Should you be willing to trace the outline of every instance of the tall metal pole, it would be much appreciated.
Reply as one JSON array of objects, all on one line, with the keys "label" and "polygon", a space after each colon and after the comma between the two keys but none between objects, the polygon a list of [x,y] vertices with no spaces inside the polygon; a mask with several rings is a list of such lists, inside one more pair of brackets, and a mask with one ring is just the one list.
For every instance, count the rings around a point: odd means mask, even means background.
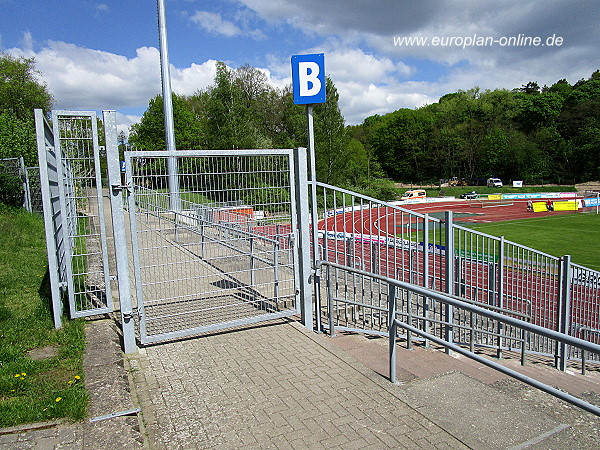
[{"label": "tall metal pole", "polygon": [[316,162],[314,136],[313,105],[308,103],[306,108],[308,128],[308,150],[310,162],[311,196],[311,213],[313,248],[313,263],[315,271],[314,283],[316,332],[322,332],[321,313],[321,299],[320,282],[321,278],[320,271],[317,267],[316,261],[320,259],[319,250],[318,227],[318,221],[316,175]]},{"label": "tall metal pole", "polygon": [[[176,146],[174,132],[173,109],[170,76],[170,68],[168,52],[165,7],[164,0],[157,0],[160,49],[160,55],[162,86],[163,107],[165,131],[166,150],[171,151],[176,151]],[[168,178],[169,194],[171,209],[175,210],[179,209],[179,189],[177,175],[177,161],[174,155],[168,158]]]}]

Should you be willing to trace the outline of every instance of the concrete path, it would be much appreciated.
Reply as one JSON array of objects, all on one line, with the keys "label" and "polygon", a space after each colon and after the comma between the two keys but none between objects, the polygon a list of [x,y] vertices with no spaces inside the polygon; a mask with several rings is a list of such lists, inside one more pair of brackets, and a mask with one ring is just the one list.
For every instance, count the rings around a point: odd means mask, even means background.
[{"label": "concrete path", "polygon": [[[474,448],[540,448],[547,445],[554,448],[599,448],[600,419],[512,380],[496,379],[494,384],[487,383],[457,370],[414,377],[412,382],[395,385],[359,361],[372,352],[367,338],[353,336],[354,341],[363,339],[363,353],[355,351],[353,356],[332,343],[337,340],[307,331],[296,322],[278,321],[265,325],[229,331],[200,338],[164,344],[144,349],[141,354],[128,360],[142,413],[142,422],[149,447],[158,449],[209,448]],[[429,364],[452,367],[451,361],[459,361],[439,352],[428,351],[421,355]],[[486,374],[482,377],[491,383],[494,375]]]},{"label": "concrete path", "polygon": [[279,322],[146,348],[140,356],[128,359],[143,413],[143,420],[150,447],[172,449],[221,447],[226,448],[462,448],[465,444],[399,399],[397,388],[371,371],[327,347],[296,323]]},{"label": "concrete path", "polygon": [[[88,323],[84,381],[91,397],[90,418],[140,408],[141,413],[115,417],[92,423],[63,424],[54,422],[0,430],[0,449],[166,449],[223,448],[512,448],[596,449],[600,447],[600,419],[554,398],[464,359],[450,357],[439,351],[419,349],[408,351],[399,346],[398,373],[403,382],[393,385],[386,378],[386,339],[371,339],[357,335],[340,335],[334,339],[308,331],[296,322],[282,320],[144,348],[138,354],[122,359],[115,322],[105,319]],[[540,375],[593,402],[600,401],[599,372],[585,376],[546,369]]]}]

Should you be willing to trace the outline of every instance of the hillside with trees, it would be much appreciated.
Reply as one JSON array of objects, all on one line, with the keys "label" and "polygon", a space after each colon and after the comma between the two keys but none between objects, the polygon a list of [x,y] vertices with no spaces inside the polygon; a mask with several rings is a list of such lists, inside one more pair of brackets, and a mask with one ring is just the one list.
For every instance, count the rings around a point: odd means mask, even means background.
[{"label": "hillside with trees", "polygon": [[600,71],[596,71],[589,79],[583,79],[572,85],[563,79],[550,86],[539,87],[537,83],[530,82],[512,91],[505,90],[481,91],[477,88],[445,95],[437,103],[416,109],[401,109],[385,115],[368,117],[362,124],[351,129],[352,134],[379,163],[387,176],[397,181],[432,182],[445,178],[457,177],[469,180],[494,176],[507,180],[524,180],[529,183],[574,183],[600,179]]}]

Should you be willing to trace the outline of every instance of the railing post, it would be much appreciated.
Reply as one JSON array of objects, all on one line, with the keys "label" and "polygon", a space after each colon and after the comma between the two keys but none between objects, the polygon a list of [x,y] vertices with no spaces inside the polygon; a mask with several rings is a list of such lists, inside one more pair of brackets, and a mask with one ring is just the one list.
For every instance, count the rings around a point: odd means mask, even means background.
[{"label": "railing post", "polygon": [[379,243],[372,240],[371,245],[371,272],[377,274],[379,274]]},{"label": "railing post", "polygon": [[311,280],[310,229],[310,215],[307,173],[307,155],[306,148],[301,147],[294,150],[295,191],[296,201],[296,216],[298,235],[298,243],[297,250],[298,252],[299,296],[301,319],[304,326],[312,330],[313,328],[313,309],[312,300],[313,296]]},{"label": "railing post", "polygon": [[[445,226],[446,265],[445,269],[446,273],[446,293],[449,295],[454,295],[454,283],[455,279],[454,268],[454,239],[453,216],[453,211],[445,211]],[[452,305],[446,303],[445,308],[446,323],[445,334],[446,342],[453,343],[453,317],[454,309]],[[445,352],[450,355],[452,351],[446,347]]]},{"label": "railing post", "polygon": [[250,261],[250,282],[251,286],[255,286],[255,268],[254,247],[254,241],[253,237],[250,237],[250,255],[249,253]]},{"label": "railing post", "polygon": [[[331,277],[331,269],[329,265],[327,265],[327,299],[328,324],[329,328],[329,333],[332,338],[335,334],[334,329],[335,325],[334,320],[334,314],[333,310],[334,306],[333,295],[332,289],[333,289]],[[337,268],[336,273],[337,275]]]},{"label": "railing post", "polygon": [[[498,272],[497,276],[498,278],[498,289],[497,306],[500,308],[504,308],[504,272],[505,250],[505,240],[504,236],[500,236],[500,242]],[[503,325],[500,323],[498,323],[497,332],[498,330],[497,347],[497,358],[502,359],[503,337],[502,339]]]},{"label": "railing post", "polygon": [[131,296],[129,266],[123,198],[123,191],[121,187],[121,178],[117,140],[116,111],[103,111],[106,145],[106,152],[110,192],[111,213],[113,225],[113,232],[116,260],[117,276],[123,336],[124,354],[137,352]]},{"label": "railing post", "polygon": [[[560,308],[559,312],[560,316],[560,326],[559,331],[564,334],[571,335],[571,255],[566,255],[561,258],[561,280],[560,303]],[[560,359],[559,368],[561,371],[565,371],[567,366],[569,347],[566,343],[560,343],[559,357]]]},{"label": "railing post", "polygon": [[[423,221],[423,285],[424,288],[429,289],[429,272],[430,268],[429,259],[429,215],[425,213]],[[425,296],[423,296],[423,308],[424,324],[423,329],[426,333],[430,333],[429,326],[429,299]],[[429,340],[426,338],[424,344],[427,349],[430,345]]]},{"label": "railing post", "polygon": [[396,286],[392,284],[388,284],[388,317],[389,351],[389,366],[390,382],[395,383],[397,378],[396,371],[396,350],[397,326],[395,321],[396,315]]},{"label": "railing post", "polygon": [[273,255],[273,265],[274,287],[274,299],[277,306],[279,301],[279,270],[278,272],[279,264],[278,256],[279,250],[279,240],[274,244]]},{"label": "railing post", "polygon": [[[317,333],[322,331],[321,314],[321,277],[320,270],[316,264],[319,258],[318,213],[316,167],[316,161],[314,145],[314,136],[309,131],[309,143],[308,154],[310,161],[310,171],[311,189],[310,194],[311,200],[310,204],[311,212],[313,251],[314,287],[315,307],[315,324]],[[311,129],[313,120],[312,113],[312,105],[307,105],[307,119],[309,123],[309,129]]]}]

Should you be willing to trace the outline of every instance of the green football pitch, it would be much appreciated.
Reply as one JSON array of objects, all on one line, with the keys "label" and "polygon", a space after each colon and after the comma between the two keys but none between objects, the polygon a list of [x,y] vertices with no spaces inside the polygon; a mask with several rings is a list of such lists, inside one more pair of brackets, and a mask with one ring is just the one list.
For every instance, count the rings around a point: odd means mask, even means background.
[{"label": "green football pitch", "polygon": [[494,223],[478,224],[469,227],[495,236],[503,236],[509,240],[555,256],[571,255],[573,262],[595,270],[600,270],[600,215],[593,213],[582,213],[578,214],[568,214],[551,217],[545,217]]}]

